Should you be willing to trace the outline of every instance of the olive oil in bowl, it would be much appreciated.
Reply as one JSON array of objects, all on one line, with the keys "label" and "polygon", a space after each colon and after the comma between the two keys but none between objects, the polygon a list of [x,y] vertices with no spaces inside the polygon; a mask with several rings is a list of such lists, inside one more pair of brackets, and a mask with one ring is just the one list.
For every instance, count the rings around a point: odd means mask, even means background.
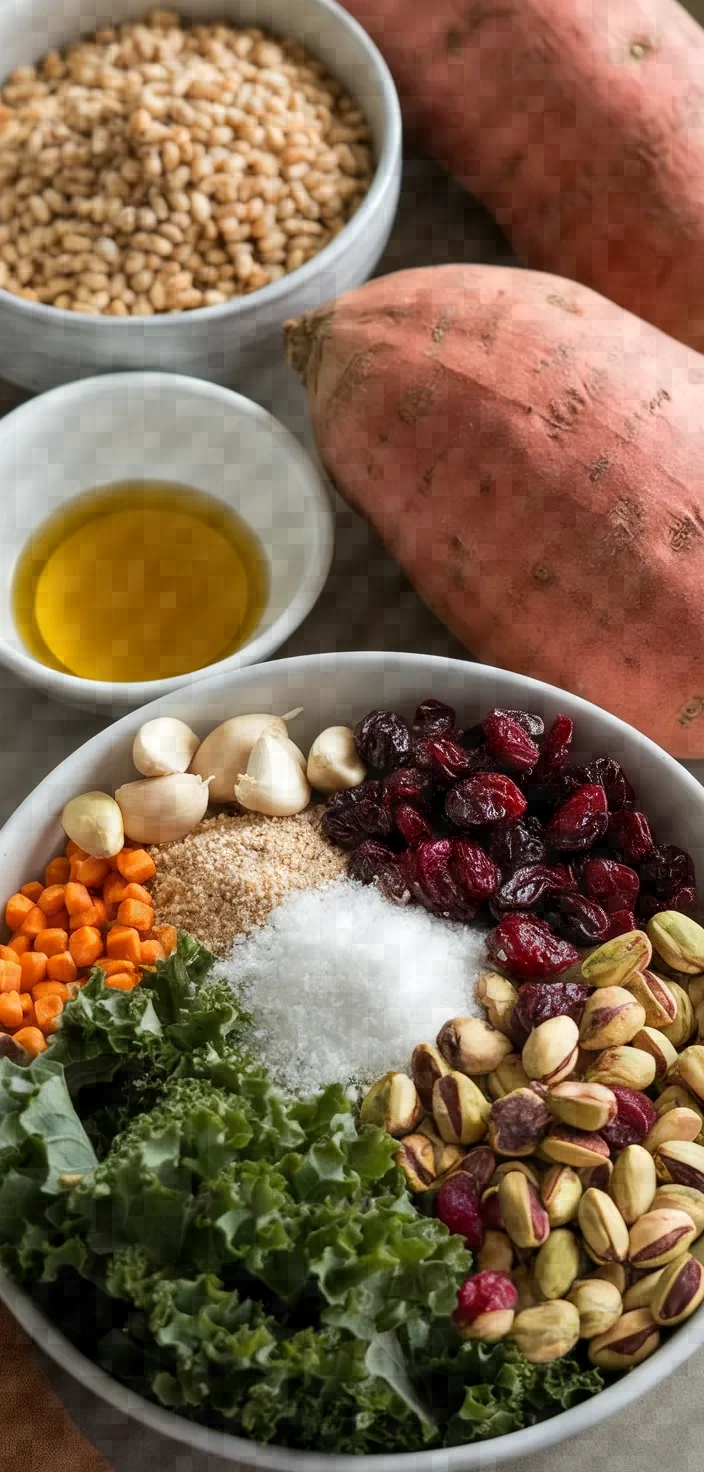
[{"label": "olive oil in bowl", "polygon": [[260,620],[268,598],[268,570],[260,543],[248,526],[227,506],[207,494],[169,483],[133,482],[99,488],[66,504],[34,533],[20,554],[12,589],[13,612],[18,632],[30,653],[48,667],[87,679],[113,683],[138,682],[179,677],[228,657],[249,640]]}]

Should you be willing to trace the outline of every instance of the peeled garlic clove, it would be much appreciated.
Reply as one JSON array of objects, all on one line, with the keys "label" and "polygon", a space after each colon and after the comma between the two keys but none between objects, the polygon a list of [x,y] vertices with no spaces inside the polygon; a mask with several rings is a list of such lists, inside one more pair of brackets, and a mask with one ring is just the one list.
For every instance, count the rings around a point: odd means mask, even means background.
[{"label": "peeled garlic clove", "polygon": [[116,791],[115,798],[121,812],[126,836],[140,843],[152,844],[167,843],[187,836],[203,818],[209,802],[209,784],[196,775],[185,773],[176,773],[141,780],[125,784]]},{"label": "peeled garlic clove", "polygon": [[124,844],[124,835],[122,814],[116,801],[105,792],[93,791],[73,797],[64,807],[61,818],[62,827],[69,838],[90,856],[103,859],[112,857],[121,851]]},{"label": "peeled garlic clove", "polygon": [[186,772],[200,744],[198,736],[182,721],[171,717],[160,717],[145,723],[138,732],[133,745],[133,762],[138,771],[145,776],[152,777]]},{"label": "peeled garlic clove", "polygon": [[234,790],[237,801],[246,809],[271,816],[289,816],[304,810],[310,799],[310,787],[300,764],[287,748],[289,744],[266,732],[258,739],[252,750],[245,775],[240,775]]},{"label": "peeled garlic clove", "polygon": [[366,778],[366,768],[358,754],[352,729],[345,726],[333,726],[320,733],[310,749],[307,766],[307,777],[312,787],[325,795],[359,786]]},{"label": "peeled garlic clove", "polygon": [[265,732],[278,737],[283,741],[288,741],[287,727],[282,717],[260,714],[235,716],[216,728],[200,744],[190,764],[189,772],[204,779],[211,778],[210,801],[218,803],[232,803],[234,799],[234,787],[240,775],[245,772],[254,745]]},{"label": "peeled garlic clove", "polygon": [[287,737],[286,739],[277,738],[294,759],[297,761],[304,775],[306,771],[306,759],[304,754],[296,744]]}]

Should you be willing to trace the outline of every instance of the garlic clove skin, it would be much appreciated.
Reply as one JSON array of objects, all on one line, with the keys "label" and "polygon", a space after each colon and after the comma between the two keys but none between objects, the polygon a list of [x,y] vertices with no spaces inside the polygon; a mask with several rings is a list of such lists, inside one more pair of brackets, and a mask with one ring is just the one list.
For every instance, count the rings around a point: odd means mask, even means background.
[{"label": "garlic clove skin", "polygon": [[171,717],[160,717],[145,723],[138,732],[133,745],[133,761],[138,772],[147,777],[152,777],[186,772],[200,744],[198,736],[182,721]]},{"label": "garlic clove skin", "polygon": [[345,726],[333,726],[320,733],[310,749],[307,765],[307,777],[312,787],[327,795],[359,786],[366,778],[366,768],[358,754],[352,729]]},{"label": "garlic clove skin", "polygon": [[138,843],[153,844],[167,843],[186,837],[204,817],[209,801],[209,784],[196,775],[185,773],[176,773],[141,780],[125,784],[116,790],[115,799],[121,811],[125,835]]},{"label": "garlic clove skin", "polygon": [[284,742],[288,740],[287,727],[282,717],[263,714],[253,714],[234,717],[215,728],[200,744],[190,764],[189,772],[204,779],[211,778],[210,801],[217,803],[233,803],[235,785],[240,775],[246,772],[249,759],[255,743],[265,732],[278,737]]},{"label": "garlic clove skin", "polygon": [[305,774],[297,758],[287,749],[288,745],[266,731],[255,743],[248,762],[246,774],[239,776],[234,792],[237,800],[245,809],[271,816],[291,816],[306,808],[310,800],[311,790]]},{"label": "garlic clove skin", "polygon": [[61,818],[62,827],[69,838],[91,857],[103,859],[113,857],[120,852],[124,844],[124,832],[122,816],[119,806],[112,797],[102,791],[91,791],[72,798],[64,807]]}]

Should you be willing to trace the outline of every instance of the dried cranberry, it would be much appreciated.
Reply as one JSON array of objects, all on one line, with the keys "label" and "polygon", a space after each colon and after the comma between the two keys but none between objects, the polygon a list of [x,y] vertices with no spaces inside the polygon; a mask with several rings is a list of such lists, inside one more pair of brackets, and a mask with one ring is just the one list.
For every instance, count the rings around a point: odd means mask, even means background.
[{"label": "dried cranberry", "polygon": [[455,741],[446,736],[428,738],[423,745],[434,774],[444,781],[453,783],[477,771],[477,753],[469,751]]},{"label": "dried cranberry", "polygon": [[610,911],[625,908],[633,908],[639,892],[640,884],[639,876],[632,868],[607,858],[595,858],[587,860],[582,869],[581,876],[584,891],[591,898],[600,902],[604,908]]},{"label": "dried cranberry", "polygon": [[353,789],[334,794],[328,801],[323,817],[321,827],[325,837],[331,842],[345,849],[352,849],[369,837],[387,837],[391,830],[391,816],[382,804],[382,790],[380,782],[368,781]]},{"label": "dried cranberry", "polygon": [[410,897],[398,857],[386,845],[375,839],[369,839],[364,842],[353,852],[348,863],[348,873],[349,877],[365,885],[376,884],[386,897],[396,903],[406,903]]},{"label": "dried cranberry", "polygon": [[630,862],[638,863],[648,858],[655,846],[647,817],[641,810],[630,808],[611,814],[608,827],[609,840],[614,847],[620,850]]},{"label": "dried cranberry", "polygon": [[589,987],[585,984],[573,982],[547,982],[527,981],[520,987],[517,1001],[511,1016],[511,1037],[519,1052],[536,1026],[556,1016],[570,1016],[579,1026],[589,993]]},{"label": "dried cranberry", "polygon": [[606,792],[609,810],[613,812],[635,802],[635,792],[618,762],[614,758],[601,756],[593,759],[578,770],[583,783],[602,785]]},{"label": "dried cranberry", "polygon": [[417,848],[407,851],[403,857],[403,871],[411,894],[420,904],[433,913],[459,921],[470,921],[476,917],[477,907],[461,889],[450,873],[449,864],[452,852],[452,839],[439,839],[421,843]]},{"label": "dried cranberry", "polygon": [[538,714],[521,709],[505,708],[493,708],[488,714],[487,718],[498,715],[508,717],[524,729],[526,733],[535,740],[541,739],[545,729],[543,720]]},{"label": "dried cranberry", "polygon": [[608,823],[608,808],[604,788],[596,784],[583,785],[570,797],[559,806],[547,826],[546,839],[549,844],[560,851],[582,851],[588,849],[605,833]]},{"label": "dried cranberry", "polygon": [[494,897],[494,905],[497,910],[532,909],[541,903],[545,897],[576,889],[576,881],[573,869],[568,865],[557,865],[551,866],[535,864],[516,869],[511,876],[501,884]]},{"label": "dried cranberry", "polygon": [[456,714],[454,709],[448,705],[436,699],[430,698],[419,704],[415,713],[413,731],[414,735],[436,736],[444,734],[455,728],[456,724]]},{"label": "dried cranberry", "polygon": [[395,712],[384,710],[375,710],[366,715],[355,727],[355,740],[360,757],[370,767],[380,771],[387,771],[404,764],[410,755],[411,745],[410,731],[405,720]]},{"label": "dried cranberry", "polygon": [[448,792],[445,802],[445,810],[448,818],[458,828],[484,825],[520,817],[528,805],[524,795],[510,778],[500,773],[480,773],[459,783]]},{"label": "dried cranberry", "polygon": [[548,730],[534,775],[537,781],[549,783],[564,771],[569,760],[574,733],[574,723],[567,715],[558,714]]},{"label": "dried cranberry", "polygon": [[433,837],[433,827],[419,810],[409,803],[399,803],[394,811],[394,820],[397,829],[406,843],[412,846]]},{"label": "dried cranberry", "polygon": [[572,945],[555,936],[547,924],[532,915],[513,913],[506,916],[486,938],[486,948],[492,960],[515,976],[526,979],[550,975],[557,975],[579,961],[579,955]]},{"label": "dried cranberry", "polygon": [[[580,894],[563,893],[559,896],[555,908],[555,926],[562,937],[579,947],[587,947],[601,944],[609,936],[610,924],[610,917],[597,902]],[[553,909],[546,918],[552,922]]]},{"label": "dried cranberry", "polygon": [[692,915],[697,909],[697,890],[692,886],[684,886],[673,893],[668,902],[668,909],[678,911],[685,914]]},{"label": "dried cranberry", "polygon": [[536,764],[540,753],[535,743],[521,724],[506,712],[496,710],[490,713],[482,722],[485,738],[486,748],[491,756],[503,766],[522,772],[531,771]]},{"label": "dried cranberry", "polygon": [[484,1227],[479,1206],[479,1195],[473,1179],[467,1174],[459,1172],[449,1177],[438,1190],[436,1198],[436,1209],[437,1215],[451,1233],[460,1235],[464,1238],[466,1246],[471,1250],[478,1251],[484,1243]]},{"label": "dried cranberry", "polygon": [[453,840],[450,861],[450,869],[455,880],[462,890],[473,900],[479,903],[491,897],[497,889],[501,879],[500,869],[479,844],[463,837]]},{"label": "dried cranberry", "polygon": [[531,816],[497,824],[492,827],[487,843],[487,849],[491,856],[498,864],[504,873],[514,872],[517,868],[538,864],[545,864],[548,856],[548,849],[543,837],[543,826],[537,818]]},{"label": "dried cranberry", "polygon": [[629,933],[637,928],[637,924],[635,915],[632,910],[625,909],[613,911],[609,913],[609,931],[607,937],[608,941],[620,935]]},{"label": "dried cranberry", "polygon": [[629,1145],[640,1143],[653,1127],[657,1119],[656,1111],[652,1103],[642,1092],[621,1086],[611,1085],[611,1090],[617,1099],[617,1113],[615,1119],[600,1131],[602,1137],[612,1149],[620,1150]]},{"label": "dried cranberry", "polygon": [[681,889],[693,886],[695,877],[694,864],[689,854],[677,846],[669,845],[661,845],[654,848],[642,866],[641,879],[644,888],[651,889],[659,899],[669,900],[674,893]]},{"label": "dried cranberry", "polygon": [[430,804],[432,797],[432,783],[427,773],[416,766],[400,767],[386,777],[383,784],[383,805],[387,808],[393,808],[397,803],[406,802],[425,808]]},{"label": "dried cranberry", "polygon": [[484,1270],[467,1278],[460,1288],[457,1295],[457,1306],[452,1315],[453,1321],[460,1329],[473,1323],[481,1315],[489,1312],[514,1309],[518,1299],[518,1292],[509,1274],[499,1270]]}]

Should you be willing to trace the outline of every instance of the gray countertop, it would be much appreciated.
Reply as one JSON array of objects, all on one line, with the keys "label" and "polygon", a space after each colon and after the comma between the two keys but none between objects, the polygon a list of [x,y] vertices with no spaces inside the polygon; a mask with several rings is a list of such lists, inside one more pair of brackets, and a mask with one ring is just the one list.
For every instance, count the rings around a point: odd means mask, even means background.
[{"label": "gray countertop", "polygon": [[[280,657],[339,649],[406,650],[467,658],[467,653],[430,613],[364,522],[338,503],[336,552],[330,579],[317,606],[300,629],[279,652]],[[573,1472],[593,1472],[594,1467],[607,1467],[615,1472],[662,1472],[663,1466],[691,1472],[701,1467],[704,1432],[704,1354],[699,1352],[654,1394],[575,1442],[540,1455],[542,1472],[562,1472],[567,1455]],[[407,157],[401,211],[379,272],[454,261],[510,263],[513,257],[486,213],[436,167],[417,157]],[[0,789],[0,824],[36,784],[76,747],[109,723],[59,705],[0,671],[2,699]],[[76,1422],[121,1472],[225,1472],[223,1460],[198,1456],[140,1428],[102,1404],[47,1362],[47,1369]],[[301,390],[284,367],[261,396],[278,416],[305,439],[305,423]],[[0,414],[9,410],[28,396],[0,383]],[[533,1458],[510,1464],[514,1472],[537,1464]],[[486,1443],[486,1472],[494,1466],[490,1443]]]}]

